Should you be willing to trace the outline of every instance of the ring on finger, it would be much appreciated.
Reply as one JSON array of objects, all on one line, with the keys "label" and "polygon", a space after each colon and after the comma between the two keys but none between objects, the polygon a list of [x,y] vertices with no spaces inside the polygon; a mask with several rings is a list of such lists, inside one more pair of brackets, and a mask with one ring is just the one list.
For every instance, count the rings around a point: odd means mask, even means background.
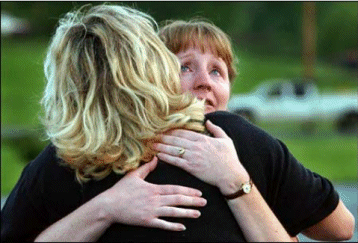
[{"label": "ring on finger", "polygon": [[182,158],[185,152],[185,149],[184,148],[179,148],[178,151],[179,158],[180,156]]}]

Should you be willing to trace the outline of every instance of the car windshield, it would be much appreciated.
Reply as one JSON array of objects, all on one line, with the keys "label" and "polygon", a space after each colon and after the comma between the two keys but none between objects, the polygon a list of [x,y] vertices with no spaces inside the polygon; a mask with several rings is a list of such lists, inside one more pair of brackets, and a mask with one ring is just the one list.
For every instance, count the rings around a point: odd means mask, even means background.
[{"label": "car windshield", "polygon": [[275,84],[268,92],[268,96],[273,98],[276,97],[280,96],[282,93],[282,85],[280,84]]}]

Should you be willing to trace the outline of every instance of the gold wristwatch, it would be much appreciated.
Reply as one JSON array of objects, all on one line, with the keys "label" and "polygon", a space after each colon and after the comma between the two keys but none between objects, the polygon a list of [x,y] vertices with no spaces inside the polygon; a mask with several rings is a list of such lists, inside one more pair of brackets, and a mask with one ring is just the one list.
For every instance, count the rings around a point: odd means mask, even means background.
[{"label": "gold wristwatch", "polygon": [[232,194],[228,195],[224,195],[224,196],[227,200],[234,199],[246,194],[250,193],[252,189],[252,181],[251,179],[247,182],[243,183],[240,187],[240,189],[236,192]]}]

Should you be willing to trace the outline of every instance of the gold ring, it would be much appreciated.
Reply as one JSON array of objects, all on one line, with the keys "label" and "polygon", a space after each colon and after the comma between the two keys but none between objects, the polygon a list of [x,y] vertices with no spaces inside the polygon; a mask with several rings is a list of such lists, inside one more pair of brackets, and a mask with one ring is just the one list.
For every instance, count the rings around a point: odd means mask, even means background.
[{"label": "gold ring", "polygon": [[185,152],[185,149],[183,148],[179,148],[178,153],[179,157],[181,157],[182,158]]}]

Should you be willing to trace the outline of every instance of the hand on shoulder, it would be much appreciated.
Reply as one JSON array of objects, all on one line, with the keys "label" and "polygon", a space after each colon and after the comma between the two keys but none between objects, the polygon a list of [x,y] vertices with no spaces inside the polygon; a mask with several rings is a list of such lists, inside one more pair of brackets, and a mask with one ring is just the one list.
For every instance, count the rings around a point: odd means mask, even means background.
[{"label": "hand on shoulder", "polygon": [[212,133],[214,137],[210,137],[203,134],[181,129],[174,130],[162,135],[162,142],[154,144],[154,149],[158,151],[158,158],[168,163],[183,169],[200,179],[219,188],[223,194],[230,194],[236,191],[241,184],[248,180],[249,176],[247,172],[240,162],[233,142],[222,129],[211,122],[207,120],[206,125],[208,131]]}]

